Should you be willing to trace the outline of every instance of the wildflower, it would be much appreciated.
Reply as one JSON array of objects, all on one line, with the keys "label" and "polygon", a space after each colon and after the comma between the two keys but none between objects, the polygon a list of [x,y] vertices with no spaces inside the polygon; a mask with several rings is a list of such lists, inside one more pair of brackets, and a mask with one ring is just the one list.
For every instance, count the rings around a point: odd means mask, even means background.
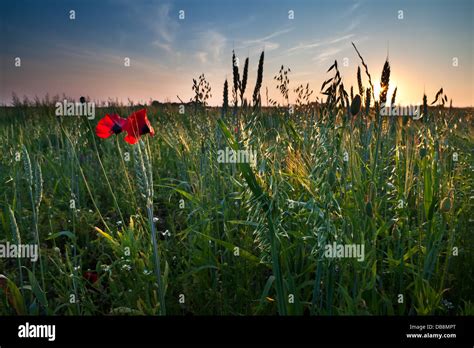
[{"label": "wildflower", "polygon": [[167,230],[163,232],[160,232],[160,236],[159,234],[160,240],[164,240],[167,238],[165,237],[170,237],[171,235],[170,231],[168,230]]},{"label": "wildflower", "polygon": [[142,109],[135,112],[130,115],[127,119],[127,121],[123,129],[127,132],[127,135],[124,140],[130,144],[135,144],[139,141],[140,136],[148,133],[152,136],[154,136],[155,132],[150,122],[147,117],[146,113],[146,109]]},{"label": "wildflower", "polygon": [[109,265],[102,264],[101,267],[101,269],[105,272],[109,272],[111,268]]},{"label": "wildflower", "polygon": [[132,266],[128,264],[124,264],[123,266],[122,264],[122,270],[130,271],[132,267],[130,267]]},{"label": "wildflower", "polygon": [[88,272],[84,272],[83,277],[88,281],[93,284],[97,282],[98,278],[98,276],[97,272],[91,271],[86,271]]},{"label": "wildflower", "polygon": [[445,308],[449,310],[454,308],[453,303],[446,299],[442,299],[441,302],[441,303]]},{"label": "wildflower", "polygon": [[113,134],[117,134],[121,133],[124,129],[125,125],[127,124],[127,120],[122,118],[116,114],[106,114],[104,118],[99,121],[96,128],[96,133],[98,137],[103,138],[108,138]]}]

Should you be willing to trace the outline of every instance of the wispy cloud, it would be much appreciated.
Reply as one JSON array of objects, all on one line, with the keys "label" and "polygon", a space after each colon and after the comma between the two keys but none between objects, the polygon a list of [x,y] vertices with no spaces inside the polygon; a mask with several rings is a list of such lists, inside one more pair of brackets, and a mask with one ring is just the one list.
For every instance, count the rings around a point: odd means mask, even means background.
[{"label": "wispy cloud", "polygon": [[159,40],[156,40],[152,42],[152,45],[157,47],[167,52],[167,53],[171,53],[172,51],[172,45],[170,43],[166,43]]},{"label": "wispy cloud", "polygon": [[196,58],[202,63],[217,63],[221,61],[222,56],[227,40],[225,36],[219,32],[214,30],[205,30],[197,33],[194,41],[196,45],[199,49],[195,54]]},{"label": "wispy cloud", "polygon": [[312,60],[321,63],[332,57],[343,50],[343,48],[341,47],[334,47],[326,50],[314,57],[313,58]]},{"label": "wispy cloud", "polygon": [[356,13],[358,8],[360,8],[361,4],[361,2],[359,1],[357,1],[352,4],[348,6],[346,5],[344,5],[345,9],[339,13],[341,18],[346,18],[350,16],[352,16]]},{"label": "wispy cloud", "polygon": [[346,41],[355,36],[353,35],[355,34],[346,34],[348,35],[343,35],[345,36],[335,38],[328,41],[328,45],[332,45],[341,42]]},{"label": "wispy cloud", "polygon": [[258,46],[258,50],[263,49],[268,52],[280,48],[280,43],[275,41],[274,39],[290,32],[294,29],[292,28],[287,28],[285,29],[279,30],[265,36],[259,38],[253,39],[248,39],[238,40],[235,49],[249,48]]},{"label": "wispy cloud", "polygon": [[357,28],[360,24],[361,22],[361,18],[357,17],[357,18],[352,19],[348,26],[346,27],[345,32],[351,32]]},{"label": "wispy cloud", "polygon": [[287,50],[288,54],[289,53],[300,50],[308,50],[314,48],[333,45],[338,43],[343,42],[348,40],[354,36],[354,34],[348,34],[338,37],[331,38],[326,40],[321,40],[313,42],[305,43],[301,43]]},{"label": "wispy cloud", "polygon": [[273,33],[265,36],[261,38],[249,40],[244,40],[241,42],[245,45],[251,45],[258,44],[269,41],[270,40],[277,37],[290,32],[294,29],[292,28],[285,28],[287,29],[280,30]]},{"label": "wispy cloud", "polygon": [[359,8],[361,4],[360,2],[355,2],[349,9],[348,13],[347,14],[349,15],[356,11],[358,7]]},{"label": "wispy cloud", "polygon": [[156,14],[152,22],[153,24],[153,28],[158,37],[168,43],[172,43],[174,39],[176,30],[180,26],[177,22],[170,17],[171,4],[160,4],[156,10]]}]

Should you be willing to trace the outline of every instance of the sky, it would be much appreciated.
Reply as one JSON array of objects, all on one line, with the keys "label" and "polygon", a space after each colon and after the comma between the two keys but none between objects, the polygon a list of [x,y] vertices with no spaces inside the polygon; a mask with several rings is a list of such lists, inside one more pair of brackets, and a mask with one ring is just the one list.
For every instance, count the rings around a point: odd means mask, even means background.
[{"label": "sky", "polygon": [[[151,100],[168,101],[188,100],[193,96],[192,79],[204,73],[212,88],[210,105],[221,105],[224,79],[232,80],[232,49],[237,54],[241,68],[246,57],[250,60],[247,96],[251,100],[260,52],[265,51],[263,95],[267,87],[270,98],[284,103],[273,78],[282,64],[290,68],[290,103],[295,101],[294,89],[300,84],[309,84],[314,91],[312,97],[321,99],[320,89],[323,81],[332,76],[327,70],[337,59],[345,86],[352,86],[357,91],[356,72],[361,63],[351,43],[355,43],[368,65],[374,84],[378,84],[384,62],[388,57],[391,67],[390,96],[396,85],[398,102],[407,105],[419,104],[425,91],[430,102],[441,86],[455,106],[474,106],[474,37],[474,0],[266,0],[181,0],[171,1],[133,0],[0,0],[0,104],[11,104],[13,91],[19,96],[40,97],[64,93],[76,100],[83,95],[95,100],[109,100],[147,102]],[[21,66],[15,66],[16,58],[21,58]],[[130,66],[125,66],[126,57],[130,59]],[[76,19],[70,19],[72,9]],[[364,73],[364,85],[369,85]],[[261,95],[264,106],[267,97]]]}]

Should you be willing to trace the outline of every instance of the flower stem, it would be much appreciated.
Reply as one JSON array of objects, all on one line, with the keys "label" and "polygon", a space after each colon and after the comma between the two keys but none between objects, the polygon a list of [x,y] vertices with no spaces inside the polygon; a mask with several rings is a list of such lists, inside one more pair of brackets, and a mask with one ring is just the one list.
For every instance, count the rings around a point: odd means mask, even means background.
[{"label": "flower stem", "polygon": [[148,218],[150,223],[153,246],[153,254],[155,267],[155,273],[157,280],[159,294],[160,300],[160,315],[166,315],[165,301],[164,296],[164,291],[161,276],[160,259],[157,242],[155,225],[153,219],[153,211],[152,200],[147,203],[147,208]]}]

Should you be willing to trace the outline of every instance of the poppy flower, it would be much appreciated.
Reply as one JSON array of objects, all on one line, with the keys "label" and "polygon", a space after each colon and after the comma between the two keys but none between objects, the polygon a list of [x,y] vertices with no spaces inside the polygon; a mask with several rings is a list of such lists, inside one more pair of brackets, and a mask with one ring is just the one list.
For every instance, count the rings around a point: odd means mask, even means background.
[{"label": "poppy flower", "polygon": [[124,129],[127,133],[127,135],[124,140],[130,144],[135,144],[139,141],[140,136],[148,133],[152,136],[154,136],[155,132],[150,122],[147,117],[146,113],[146,109],[142,109],[133,113],[127,118],[127,122],[125,126],[124,125]]},{"label": "poppy flower", "polygon": [[107,138],[114,134],[118,134],[122,132],[128,120],[122,118],[116,114],[106,114],[98,123],[96,129],[96,133],[98,137],[103,138]]},{"label": "poppy flower", "polygon": [[85,272],[84,272],[83,276],[85,280],[86,280],[93,284],[97,282],[98,278],[98,276],[97,272],[89,271]]}]

